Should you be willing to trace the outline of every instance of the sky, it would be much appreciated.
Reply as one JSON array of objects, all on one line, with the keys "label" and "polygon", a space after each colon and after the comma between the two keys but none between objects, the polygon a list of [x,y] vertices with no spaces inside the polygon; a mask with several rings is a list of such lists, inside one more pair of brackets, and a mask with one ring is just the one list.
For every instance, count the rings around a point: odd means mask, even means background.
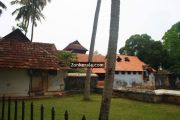
[{"label": "sky", "polygon": [[[92,31],[93,25],[94,16],[97,0],[52,0],[46,7],[43,11],[43,13],[45,16],[45,20],[42,20],[35,29],[34,33],[34,37],[33,41],[36,42],[53,43],[56,45],[57,49],[61,50],[67,46],[70,43],[76,40],[78,40],[83,46],[89,50]],[[174,24],[180,21],[180,13],[179,15],[180,7],[180,0],[121,0],[120,9],[120,15],[119,34],[117,51],[125,45],[125,41],[132,35],[137,34],[142,34],[146,33],[151,36],[155,40],[160,40],[166,31]],[[109,37],[110,18],[110,14],[111,0],[102,0],[100,12],[96,38],[95,49],[100,53],[105,55],[107,53]],[[3,14],[0,16],[0,38],[8,34],[12,31],[12,26],[16,26],[15,16],[10,15],[18,6],[11,6],[10,3],[11,0],[0,0],[7,6],[7,10],[3,10]],[[29,27],[29,31],[27,37],[30,38],[31,29]]]}]

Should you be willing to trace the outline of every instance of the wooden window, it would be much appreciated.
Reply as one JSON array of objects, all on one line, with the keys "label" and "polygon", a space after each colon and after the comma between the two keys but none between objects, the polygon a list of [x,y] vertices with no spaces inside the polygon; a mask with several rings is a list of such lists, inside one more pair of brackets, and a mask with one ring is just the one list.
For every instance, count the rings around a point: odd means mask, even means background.
[{"label": "wooden window", "polygon": [[133,74],[136,74],[136,71],[133,71]]},{"label": "wooden window", "polygon": [[57,70],[50,70],[49,69],[48,74],[53,76],[57,76]]},{"label": "wooden window", "polygon": [[115,74],[119,74],[119,71],[115,71]]},{"label": "wooden window", "polygon": [[121,71],[121,74],[125,74],[125,71]]},{"label": "wooden window", "polygon": [[142,72],[140,71],[138,71],[138,74],[142,74]]}]

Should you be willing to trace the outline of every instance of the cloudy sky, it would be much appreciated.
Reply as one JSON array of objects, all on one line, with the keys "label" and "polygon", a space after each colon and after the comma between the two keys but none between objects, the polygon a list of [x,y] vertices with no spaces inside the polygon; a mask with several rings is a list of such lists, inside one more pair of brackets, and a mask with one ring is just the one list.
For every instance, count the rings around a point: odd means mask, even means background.
[{"label": "cloudy sky", "polygon": [[[43,12],[46,17],[35,29],[34,36],[34,42],[43,42],[54,43],[58,49],[62,49],[67,46],[71,42],[77,40],[84,46],[88,49],[90,44],[93,22],[94,16],[97,0],[51,0],[51,3],[47,5]],[[180,13],[179,15],[180,7],[180,0],[121,0],[120,13],[120,26],[118,45],[118,49],[125,45],[125,41],[133,34],[141,34],[146,33],[156,40],[160,40],[165,32],[174,24],[180,20]],[[96,40],[95,50],[99,51],[102,54],[106,54],[107,50],[109,34],[110,12],[110,6],[111,0],[102,0],[97,33]],[[11,32],[12,26],[16,26],[15,18],[10,15],[17,6],[11,6],[9,2],[12,0],[1,0],[9,8],[5,11],[4,11],[0,18],[0,36],[2,37]],[[29,31],[28,38],[30,38],[30,29]]]}]

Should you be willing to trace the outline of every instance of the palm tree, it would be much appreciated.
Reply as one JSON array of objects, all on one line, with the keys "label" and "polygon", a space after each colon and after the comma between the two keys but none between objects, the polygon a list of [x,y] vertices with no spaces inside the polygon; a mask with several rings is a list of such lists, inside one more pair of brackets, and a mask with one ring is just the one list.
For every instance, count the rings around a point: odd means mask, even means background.
[{"label": "palm tree", "polygon": [[17,21],[23,20],[21,22],[17,24],[18,27],[22,29],[25,33],[25,35],[27,34],[27,30],[29,25],[29,21],[30,21],[33,9],[32,8],[32,3],[30,1],[26,1],[20,0],[22,1],[14,0],[16,1],[12,1],[11,4],[12,5],[18,4],[22,6],[21,7],[16,9],[17,10],[13,11],[12,15],[18,14],[17,15],[15,19]]},{"label": "palm tree", "polygon": [[31,0],[33,5],[33,18],[32,23],[31,36],[31,43],[33,39],[34,27],[35,26],[37,26],[36,21],[36,14],[38,11],[36,10],[40,9],[38,10],[43,10],[43,8],[47,5],[47,1],[50,2],[51,0]]},{"label": "palm tree", "polygon": [[37,7],[36,10],[36,14],[34,14],[34,8],[33,1],[31,0],[15,0],[11,2],[11,6],[12,5],[18,4],[22,6],[21,7],[16,9],[12,14],[13,15],[17,14],[16,19],[17,21],[22,20],[21,22],[16,25],[21,28],[21,29],[25,31],[25,34],[27,34],[28,27],[29,25],[29,21],[31,20],[33,24],[33,26],[37,26],[37,22],[35,21],[41,21],[41,18],[45,19],[45,18],[41,11],[42,11],[42,4],[41,7]]},{"label": "palm tree", "polygon": [[120,0],[111,0],[111,12],[110,29],[110,33],[108,49],[107,60],[106,66],[107,66],[106,70],[105,79],[105,84],[103,92],[103,94],[102,98],[100,111],[99,116],[99,120],[109,120],[109,115],[111,100],[112,94],[112,90],[114,78],[115,68],[116,57],[117,45],[118,38],[119,24],[119,20],[120,4]]},{"label": "palm tree", "polygon": [[[3,4],[0,0],[0,6],[1,8],[6,9],[7,8],[4,3]],[[2,9],[0,9],[0,17],[2,13]]]},{"label": "palm tree", "polygon": [[[88,62],[92,62],[92,61],[94,50],[95,41],[97,28],[99,15],[100,8],[101,2],[101,0],[97,0],[97,4],[95,14],[93,28],[93,30],[91,38],[90,50],[89,53]],[[86,75],[85,85],[84,96],[84,100],[90,100],[90,86],[91,72],[91,68],[87,68]]]}]

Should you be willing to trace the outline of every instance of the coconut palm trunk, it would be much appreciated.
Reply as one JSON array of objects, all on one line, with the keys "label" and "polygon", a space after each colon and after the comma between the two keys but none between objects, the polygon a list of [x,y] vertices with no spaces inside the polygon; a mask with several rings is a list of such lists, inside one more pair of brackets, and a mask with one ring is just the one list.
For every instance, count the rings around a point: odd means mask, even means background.
[{"label": "coconut palm trunk", "polygon": [[[93,55],[94,51],[94,48],[96,36],[97,27],[98,23],[99,13],[101,4],[101,0],[97,0],[97,4],[94,18],[93,29],[91,39],[90,49],[89,52],[88,62],[92,62]],[[86,77],[85,83],[84,96],[84,100],[90,100],[90,88],[91,72],[91,68],[87,68]]]},{"label": "coconut palm trunk", "polygon": [[25,32],[25,36],[27,36],[27,34],[29,23],[29,19],[27,19],[25,24],[26,28]]},{"label": "coconut palm trunk", "polygon": [[33,41],[34,29],[35,24],[35,20],[36,8],[36,4],[35,0],[33,0],[33,18],[32,23],[31,36],[31,43]]},{"label": "coconut palm trunk", "polygon": [[111,0],[111,12],[110,29],[110,33],[108,49],[106,68],[105,80],[105,84],[103,92],[103,94],[102,98],[100,111],[99,116],[99,120],[109,120],[109,114],[111,102],[112,92],[114,78],[115,68],[116,56],[117,46],[118,36],[119,26],[119,22],[120,4],[120,0]]}]

